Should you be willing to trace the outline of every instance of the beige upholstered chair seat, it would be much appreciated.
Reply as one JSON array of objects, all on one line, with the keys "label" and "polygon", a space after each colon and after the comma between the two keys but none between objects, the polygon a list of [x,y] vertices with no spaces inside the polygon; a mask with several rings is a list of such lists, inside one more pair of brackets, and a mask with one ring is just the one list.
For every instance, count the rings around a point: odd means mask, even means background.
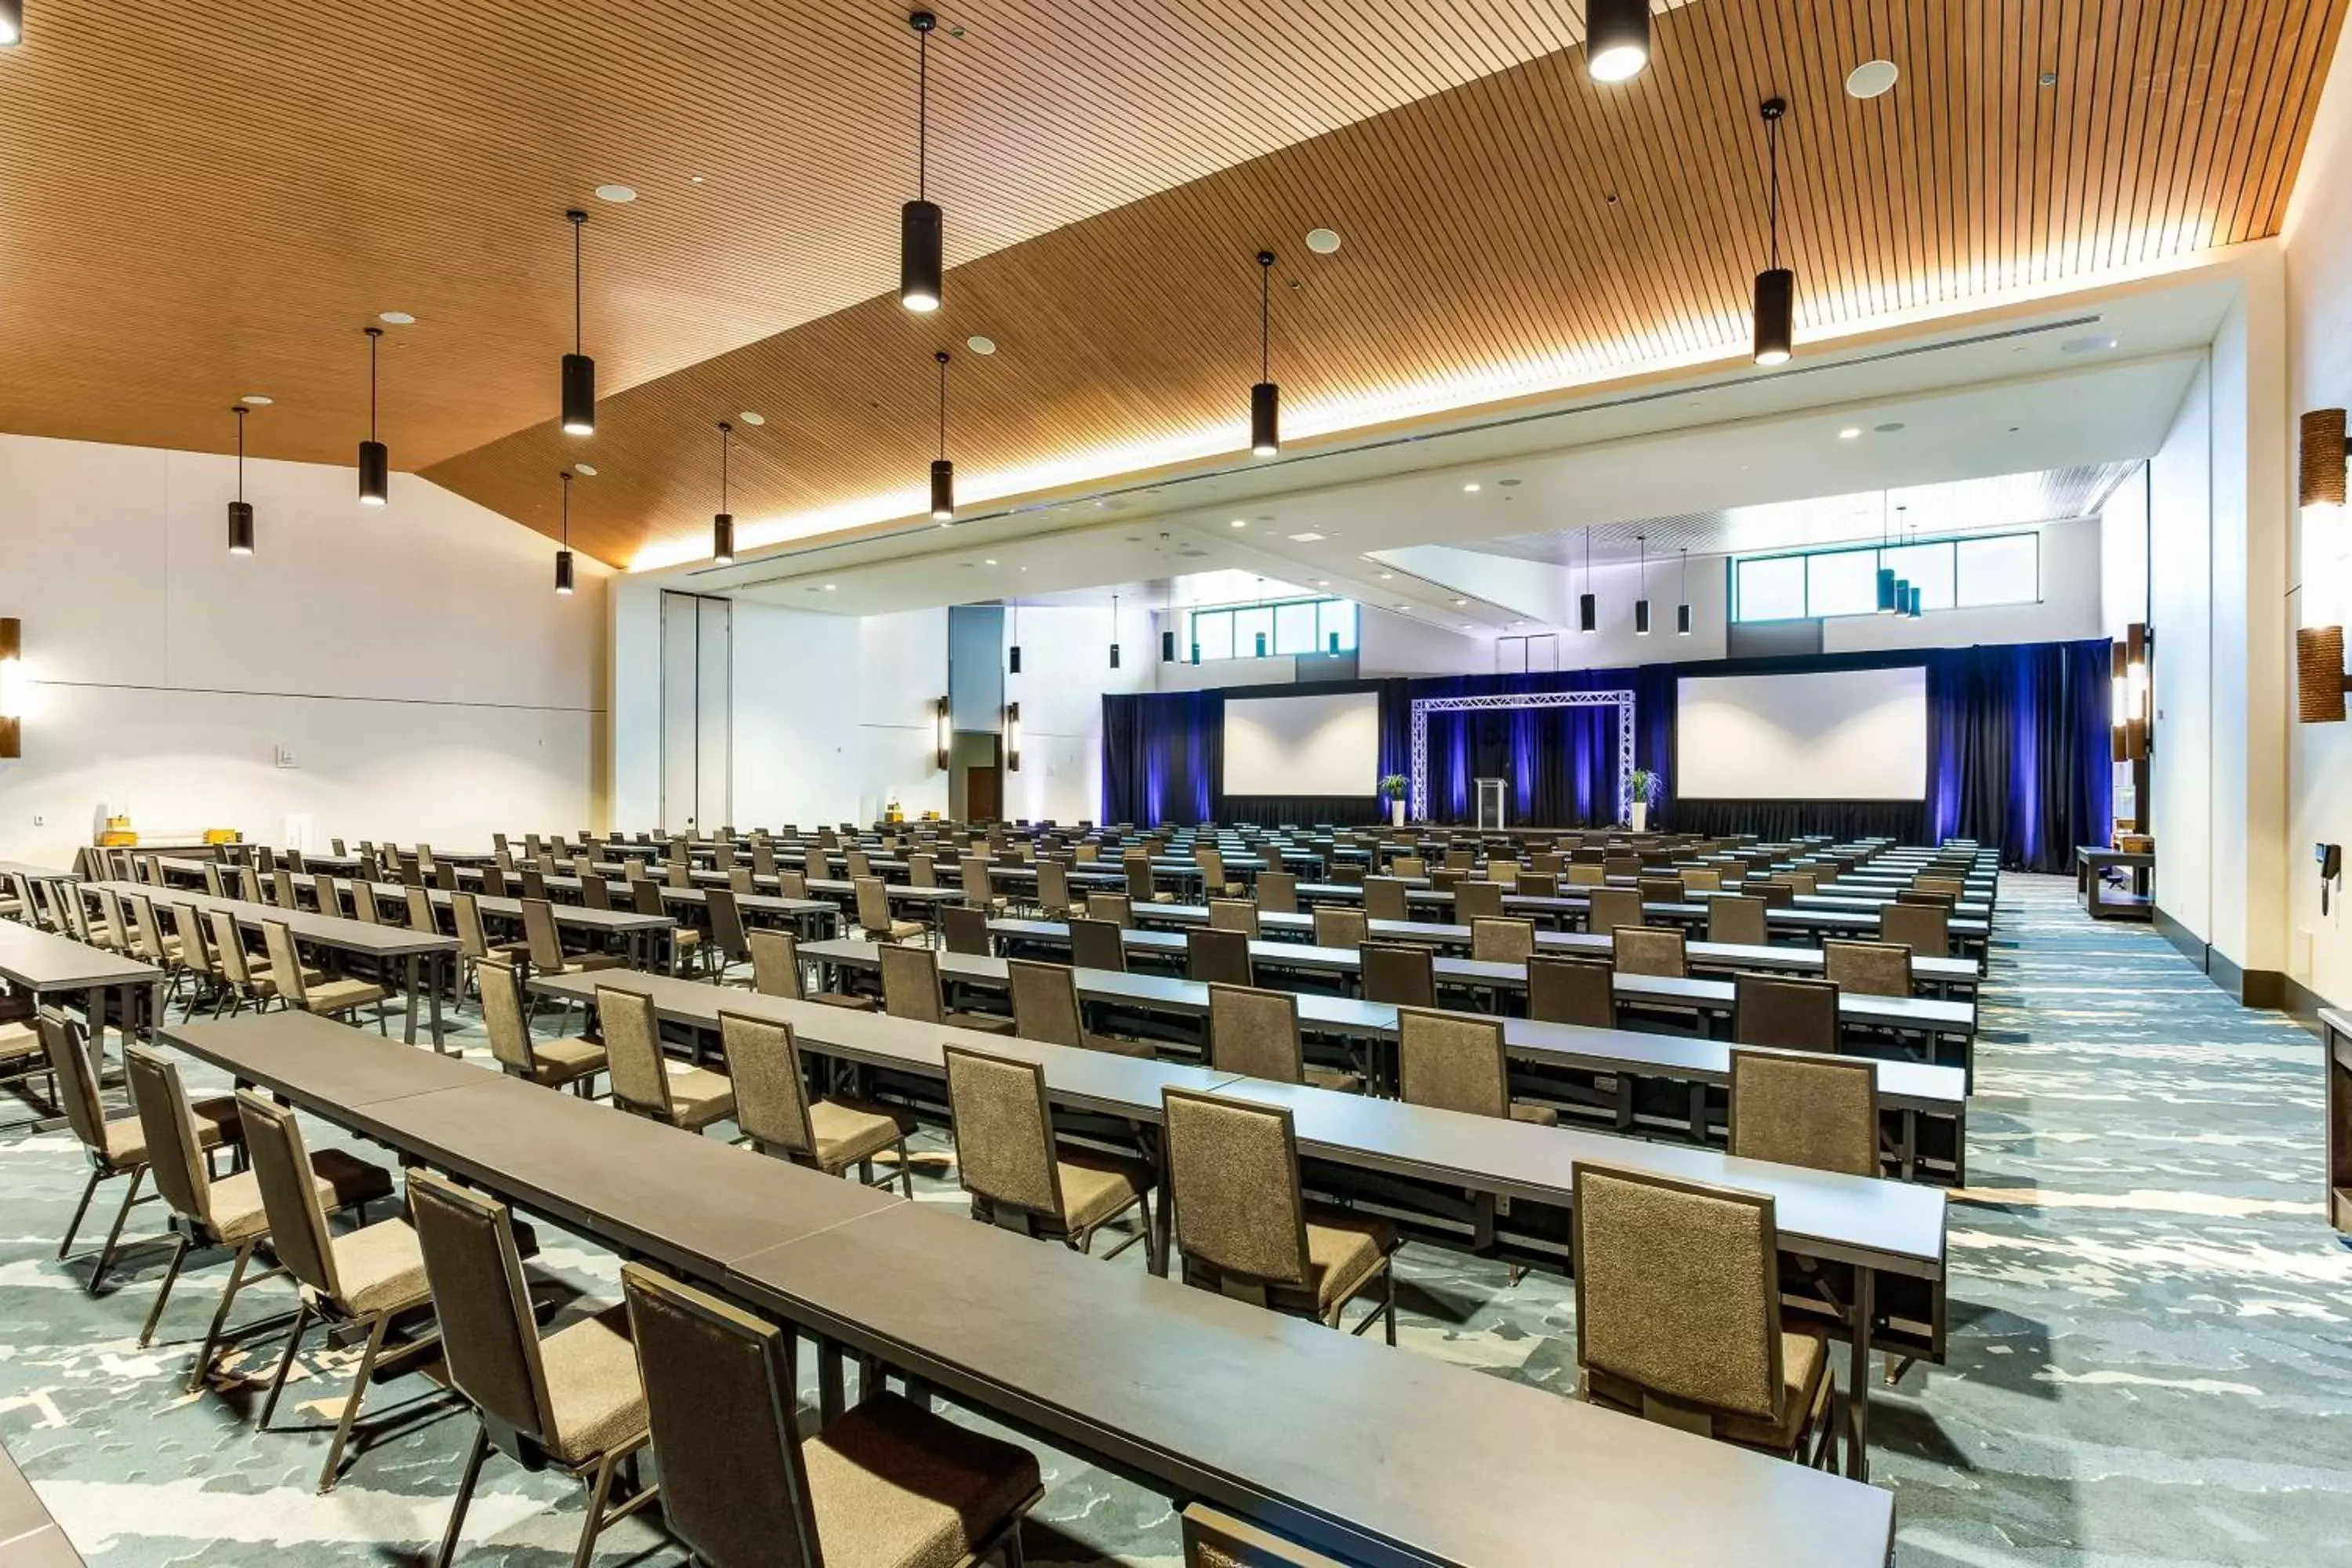
[{"label": "beige upholstered chair seat", "polygon": [[[1778,1421],[1732,1412],[1711,1412],[1713,1436],[1734,1444],[1778,1453],[1789,1452],[1831,1393],[1826,1374],[1829,1361],[1823,1339],[1817,1333],[1784,1331],[1781,1336],[1783,1363],[1781,1409]],[[1591,1403],[1636,1414],[1642,1411],[1643,1392],[1638,1384],[1597,1369],[1586,1368],[1587,1397]]]},{"label": "beige upholstered chair seat", "polygon": [[676,1061],[664,1063],[668,1079],[668,1090],[678,1126],[696,1131],[732,1115],[735,1108],[733,1085],[726,1076],[709,1069]]},{"label": "beige upholstered chair seat", "polygon": [[[194,1101],[190,1108],[195,1121],[201,1148],[209,1149],[241,1140],[242,1135],[236,1100],[230,1096]],[[149,1156],[141,1121],[135,1114],[108,1120],[102,1126],[105,1142],[104,1156],[113,1169],[125,1170],[143,1165]]]},{"label": "beige upholstered chair seat", "polygon": [[[328,1149],[312,1155],[313,1181],[322,1210],[331,1213],[355,1204],[388,1197],[393,1191],[390,1178],[380,1167],[362,1162],[340,1150]],[[230,1247],[267,1233],[268,1222],[257,1174],[249,1169],[209,1183],[212,1224],[222,1245]]]},{"label": "beige upholstered chair seat", "polygon": [[[1393,1229],[1382,1222],[1335,1214],[1308,1220],[1306,1226],[1309,1279],[1316,1312],[1326,1317],[1348,1300],[1376,1274],[1387,1254],[1395,1248],[1398,1239]],[[1272,1293],[1277,1305],[1289,1291],[1276,1290]]]},{"label": "beige upholstered chair seat", "polygon": [[801,999],[813,1003],[853,1010],[876,1011],[880,1005],[876,998],[866,995],[855,995],[840,993],[817,991],[808,993]]},{"label": "beige upholstered chair seat", "polygon": [[353,1317],[404,1310],[430,1300],[422,1253],[415,1233],[404,1217],[383,1221],[332,1237],[335,1279],[342,1291],[342,1304]]},{"label": "beige upholstered chair seat", "polygon": [[1548,1127],[1556,1127],[1559,1123],[1558,1111],[1552,1107],[1515,1101],[1510,1107],[1510,1119],[1516,1121]]},{"label": "beige upholstered chair seat", "polygon": [[622,1450],[647,1429],[646,1409],[625,1308],[617,1305],[541,1339],[539,1351],[554,1425],[551,1447],[557,1460],[578,1467],[602,1454]]},{"label": "beige upholstered chair seat", "polygon": [[876,940],[896,942],[921,936],[925,929],[919,923],[892,917],[882,929],[862,928],[869,938]]},{"label": "beige upholstered chair seat", "polygon": [[533,1075],[538,1082],[550,1087],[562,1087],[607,1068],[607,1052],[603,1045],[577,1037],[565,1037],[532,1042]]},{"label": "beige upholstered chair seat", "polygon": [[[626,967],[627,960],[624,955],[601,952],[567,953],[560,965],[537,967],[541,975],[562,975]],[[681,946],[691,946],[700,934],[680,927],[675,933]]]},{"label": "beige upholstered chair seat", "polygon": [[1141,1059],[1158,1059],[1158,1051],[1150,1041],[1087,1031],[1083,1036],[1085,1048]]},{"label": "beige upholstered chair seat", "polygon": [[1014,1019],[996,1015],[963,1012],[951,1010],[942,1013],[940,1022],[944,1026],[969,1029],[992,1035],[1010,1036],[1016,1032],[1016,1023]]},{"label": "beige upholstered chair seat", "polygon": [[1327,1068],[1308,1065],[1302,1068],[1305,1082],[1309,1086],[1342,1093],[1361,1094],[1364,1086],[1362,1078],[1355,1073],[1339,1069]]},{"label": "beige upholstered chair seat", "polygon": [[1063,1225],[1072,1233],[1103,1222],[1132,1203],[1152,1185],[1153,1176],[1149,1167],[1136,1162],[1087,1152],[1063,1152],[1056,1156],[1064,1207]]},{"label": "beige upholstered chair seat", "polygon": [[0,1068],[13,1067],[23,1059],[38,1058],[43,1055],[43,1047],[37,1029],[26,1025],[12,1023],[0,1023]]},{"label": "beige upholstered chair seat", "polygon": [[895,1145],[908,1131],[897,1117],[877,1108],[838,1100],[818,1100],[808,1104],[807,1112],[816,1161],[829,1173]]},{"label": "beige upholstered chair seat", "polygon": [[956,1568],[1042,1489],[1035,1458],[1025,1451],[922,1410],[898,1395],[885,1394],[866,1400],[803,1444],[802,1450],[810,1506],[829,1568]]},{"label": "beige upholstered chair seat", "polygon": [[[251,984],[257,994],[273,998],[278,993],[272,971],[268,965],[248,963],[248,976]],[[326,981],[325,971],[306,966],[301,971],[302,982],[306,987],[322,985]]]},{"label": "beige upholstered chair seat", "polygon": [[309,1010],[317,1013],[335,1013],[385,1001],[389,994],[383,986],[369,982],[352,979],[340,979],[317,983],[306,983],[306,995]]}]

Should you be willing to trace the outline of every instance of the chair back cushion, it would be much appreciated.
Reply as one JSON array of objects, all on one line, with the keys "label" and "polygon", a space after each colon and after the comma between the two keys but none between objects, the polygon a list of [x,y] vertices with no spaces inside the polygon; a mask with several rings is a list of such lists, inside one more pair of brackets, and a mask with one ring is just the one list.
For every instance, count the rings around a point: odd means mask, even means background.
[{"label": "chair back cushion", "polygon": [[263,923],[265,946],[268,955],[271,979],[279,995],[293,1006],[307,1009],[307,991],[295,942],[288,922],[266,920]]},{"label": "chair back cushion", "polygon": [[649,995],[599,984],[594,991],[599,1025],[607,1053],[607,1071],[615,1104],[667,1121],[674,1119],[666,1065],[660,1044],[656,1007]]},{"label": "chair back cushion", "polygon": [[937,912],[947,951],[969,955],[991,956],[992,944],[988,916],[983,908],[967,905],[941,905]]},{"label": "chair back cushion", "polygon": [[950,1045],[944,1051],[959,1174],[964,1189],[985,1200],[1059,1219],[1064,1212],[1042,1066]]},{"label": "chair back cushion", "polygon": [[1867,1059],[1806,1057],[1769,1051],[1734,1049],[1731,1054],[1730,1152],[1734,1155],[1860,1176],[1881,1174],[1875,1064]]},{"label": "chair back cushion", "polygon": [[1528,960],[1528,1016],[1538,1021],[1610,1028],[1615,1024],[1612,965],[1604,959],[1540,953]]},{"label": "chair back cushion", "polygon": [[341,1299],[330,1233],[295,1112],[247,1089],[236,1096],[247,1149],[256,1177],[270,1235],[270,1245],[279,1262],[297,1281],[329,1300]]},{"label": "chair back cushion", "polygon": [[511,964],[491,956],[478,962],[477,972],[484,1018],[492,1055],[501,1067],[527,1079],[536,1076],[536,1059],[531,1047],[528,1017],[518,972]]},{"label": "chair back cushion", "polygon": [[1524,963],[1538,951],[1533,921],[1504,918],[1481,918],[1472,921],[1472,958],[1480,962]]},{"label": "chair back cushion", "polygon": [[1493,1117],[1508,1117],[1509,1107],[1503,1026],[1500,1021],[1406,1007],[1398,1014],[1401,1097],[1408,1103]]},{"label": "chair back cushion", "polygon": [[1825,977],[1844,992],[1879,996],[1908,996],[1912,992],[1911,949],[1906,944],[1880,942],[1828,941],[1823,943]]},{"label": "chair back cushion", "polygon": [[1882,942],[1902,944],[1916,955],[1941,957],[1949,955],[1948,914],[1943,908],[1898,902],[1881,906],[1879,917],[1879,935]]},{"label": "chair back cushion", "polygon": [[1369,931],[1369,918],[1362,910],[1330,905],[1317,905],[1313,910],[1314,943],[1318,946],[1357,950],[1362,947]]},{"label": "chair back cushion", "polygon": [[1366,1000],[1412,1007],[1432,1008],[1436,1006],[1433,956],[1428,949],[1413,944],[1366,942],[1360,950],[1363,994]]},{"label": "chair back cushion", "polygon": [[1236,931],[1194,928],[1186,931],[1187,975],[1192,981],[1248,987],[1255,980],[1249,947],[1249,938]]},{"label": "chair back cushion", "polygon": [[1252,900],[1212,896],[1209,900],[1210,924],[1213,929],[1240,932],[1247,938],[1255,939],[1261,934],[1258,906]]},{"label": "chair back cushion", "polygon": [[152,1178],[173,1213],[209,1224],[210,1179],[198,1132],[175,1064],[135,1043],[124,1048],[125,1080],[142,1128]]},{"label": "chair back cushion", "polygon": [[805,1076],[792,1029],[786,1023],[721,1011],[719,1022],[728,1076],[734,1089],[737,1126],[759,1145],[813,1159],[816,1151],[809,1117]]},{"label": "chair back cushion", "polygon": [[748,932],[748,941],[753,970],[753,989],[760,994],[794,1000],[804,1000],[804,982],[797,954],[796,939],[792,932],[761,927]]},{"label": "chair back cushion", "polygon": [[1256,902],[1260,910],[1268,913],[1297,913],[1297,875],[1287,871],[1268,869],[1258,874],[1255,886]]},{"label": "chair back cushion", "polygon": [[1754,897],[1719,894],[1708,900],[1707,940],[1716,942],[1766,946],[1769,941],[1765,901]]},{"label": "chair back cushion", "polygon": [[1367,877],[1363,884],[1363,908],[1370,920],[1403,921],[1409,919],[1405,882],[1396,878]]},{"label": "chair back cushion", "polygon": [[1122,923],[1104,918],[1073,919],[1069,923],[1073,960],[1075,967],[1124,973],[1126,966]]},{"label": "chair back cushion", "polygon": [[1132,900],[1127,893],[1088,892],[1086,900],[1088,918],[1111,922],[1124,929],[1132,927]]},{"label": "chair back cushion", "polygon": [[1290,1112],[1192,1091],[1163,1089],[1166,1149],[1178,1244],[1189,1267],[1197,1263],[1241,1279],[1302,1288],[1307,1283],[1307,1238]]},{"label": "chair back cushion", "polygon": [[1587,930],[1604,934],[1621,926],[1641,926],[1643,922],[1643,900],[1640,893],[1631,889],[1595,887],[1588,895]]},{"label": "chair back cushion", "polygon": [[621,1271],[660,1476],[663,1524],[702,1562],[722,1568],[756,1563],[780,1568],[808,1568],[822,1561],[799,1448],[795,1389],[786,1371],[784,1334],[730,1304],[630,1262]]},{"label": "chair back cushion", "polygon": [[1213,984],[1210,988],[1210,1065],[1216,1070],[1277,1082],[1296,1084],[1303,1082],[1303,1056],[1298,1032],[1296,997],[1292,994]]},{"label": "chair back cushion", "polygon": [[1778,1415],[1781,1395],[1776,1225],[1770,1197],[1674,1181],[1587,1163],[1579,1164],[1574,1176],[1574,1260],[1580,1362],[1590,1369],[1623,1378],[1675,1401],[1763,1419]]},{"label": "chair back cushion", "polygon": [[1016,1034],[1024,1038],[1070,1047],[1084,1046],[1083,1026],[1073,968],[1060,965],[1012,959],[1008,968]]},{"label": "chair back cushion", "polygon": [[1476,919],[1498,917],[1503,914],[1503,884],[1490,880],[1465,880],[1454,887],[1454,918],[1460,923]]},{"label": "chair back cushion", "polygon": [[931,950],[887,942],[878,948],[886,1012],[893,1016],[929,1024],[941,1023],[943,1008],[937,961]]},{"label": "chair back cushion", "polygon": [[1743,973],[1735,975],[1733,1039],[1743,1044],[1834,1052],[1838,1045],[1838,986],[1827,980]]},{"label": "chair back cushion", "polygon": [[530,1298],[506,1205],[419,1167],[408,1175],[408,1211],[419,1245],[452,1384],[488,1416],[546,1446],[555,1436]]},{"label": "chair back cushion", "polygon": [[1612,932],[1614,968],[1624,973],[1679,977],[1686,973],[1685,938],[1680,931],[1621,924]]}]

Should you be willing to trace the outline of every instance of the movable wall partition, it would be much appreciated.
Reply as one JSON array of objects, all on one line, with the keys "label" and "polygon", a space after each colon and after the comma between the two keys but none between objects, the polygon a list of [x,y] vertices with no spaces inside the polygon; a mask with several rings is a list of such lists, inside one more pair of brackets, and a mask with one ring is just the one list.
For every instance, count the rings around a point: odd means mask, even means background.
[{"label": "movable wall partition", "polygon": [[[1882,835],[1914,843],[1959,835],[2000,846],[2005,865],[2041,871],[2066,871],[2074,844],[2105,845],[2112,832],[2107,641],[2103,640],[1643,666],[1632,668],[1299,686],[1298,692],[1377,689],[1381,697],[1381,774],[1411,772],[1413,703],[1539,692],[1633,692],[1634,763],[1663,774],[1666,787],[1653,826],[1700,833]],[[1685,677],[1899,667],[1925,667],[1927,710],[1927,792],[1920,801],[1681,800],[1675,793],[1677,681]],[[1447,704],[1423,708],[1426,821],[1468,824],[1476,777],[1507,778],[1512,822],[1535,826],[1597,826],[1620,821],[1618,711],[1613,701],[1559,708]],[[1223,690],[1105,697],[1103,805],[1108,821],[1370,825],[1382,815],[1370,779],[1362,796],[1228,796],[1223,793]]]}]

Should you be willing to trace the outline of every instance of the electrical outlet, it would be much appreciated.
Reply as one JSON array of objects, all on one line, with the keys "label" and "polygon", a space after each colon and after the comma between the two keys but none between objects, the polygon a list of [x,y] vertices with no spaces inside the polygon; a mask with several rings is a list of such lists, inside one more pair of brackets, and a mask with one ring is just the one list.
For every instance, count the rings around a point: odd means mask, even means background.
[{"label": "electrical outlet", "polygon": [[40,828],[46,826],[46,816],[36,815],[32,820],[32,826],[36,828]]}]

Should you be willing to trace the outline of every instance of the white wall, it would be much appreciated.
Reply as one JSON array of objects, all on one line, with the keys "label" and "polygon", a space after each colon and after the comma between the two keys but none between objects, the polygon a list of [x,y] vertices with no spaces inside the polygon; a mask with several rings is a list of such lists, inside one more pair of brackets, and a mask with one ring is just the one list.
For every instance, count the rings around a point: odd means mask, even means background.
[{"label": "white wall", "polygon": [[[1156,625],[1130,609],[1124,617],[1121,669],[1112,672],[1107,664],[1113,621],[1108,607],[1023,606],[1016,624],[1024,662],[1022,675],[1006,677],[1006,700],[1022,705],[1022,770],[1004,774],[1003,805],[1007,816],[1069,822],[1101,817],[1102,697],[1108,692],[1126,693],[1153,689],[1162,669],[1192,667],[1160,665]],[[1008,616],[1005,641],[1011,643],[1013,626]]]},{"label": "white wall", "polygon": [[[2345,181],[2352,175],[2352,50],[2338,48],[2320,104],[2284,231],[2288,413],[2352,405],[2352,203],[2344,199]],[[2323,916],[2311,845],[2352,842],[2352,725],[2294,723],[2290,710],[2279,725],[2288,769],[2284,902],[2288,976],[2329,1004],[2352,1003],[2352,933],[2340,891]],[[2291,488],[2281,508],[2292,533],[2287,619],[2280,637],[2290,646],[2294,626],[2352,625],[2352,511],[2294,516]],[[2292,487],[2295,461],[2292,421],[2279,458],[2285,480]]]},{"label": "white wall", "polygon": [[225,506],[234,493],[234,460],[205,455],[0,435],[0,614],[22,619],[32,693],[21,761],[0,763],[0,857],[63,865],[89,837],[101,804],[153,837],[221,826],[285,843],[289,817],[310,817],[312,843],[364,837],[486,847],[492,830],[574,830],[601,819],[605,570],[582,558],[574,597],[553,595],[553,542],[414,476],[395,474],[388,508],[361,508],[349,468],[249,459],[245,493],[257,509],[258,552],[242,559],[226,553]]},{"label": "white wall", "polygon": [[854,818],[859,799],[864,687],[859,622],[855,618],[791,610],[739,599],[733,608],[732,735],[734,819],[746,826],[814,826]]},{"label": "white wall", "polygon": [[2100,633],[2112,639],[2123,639],[2130,624],[2148,621],[2148,552],[2147,525],[2151,473],[2145,468],[2126,479],[2110,494],[2100,519]]},{"label": "white wall", "polygon": [[857,795],[854,808],[843,820],[873,821],[894,800],[910,819],[929,811],[945,814],[949,808],[949,775],[937,766],[936,704],[948,691],[948,614],[942,608],[863,618],[858,624],[862,689],[859,707]]},{"label": "white wall", "polygon": [[2153,658],[2154,719],[2150,761],[2150,824],[2159,857],[2157,881],[2158,907],[2200,940],[2210,942],[2214,837],[2210,743],[2213,722],[2210,468],[2212,377],[2200,369],[2150,468],[2151,625],[2158,639]]}]

